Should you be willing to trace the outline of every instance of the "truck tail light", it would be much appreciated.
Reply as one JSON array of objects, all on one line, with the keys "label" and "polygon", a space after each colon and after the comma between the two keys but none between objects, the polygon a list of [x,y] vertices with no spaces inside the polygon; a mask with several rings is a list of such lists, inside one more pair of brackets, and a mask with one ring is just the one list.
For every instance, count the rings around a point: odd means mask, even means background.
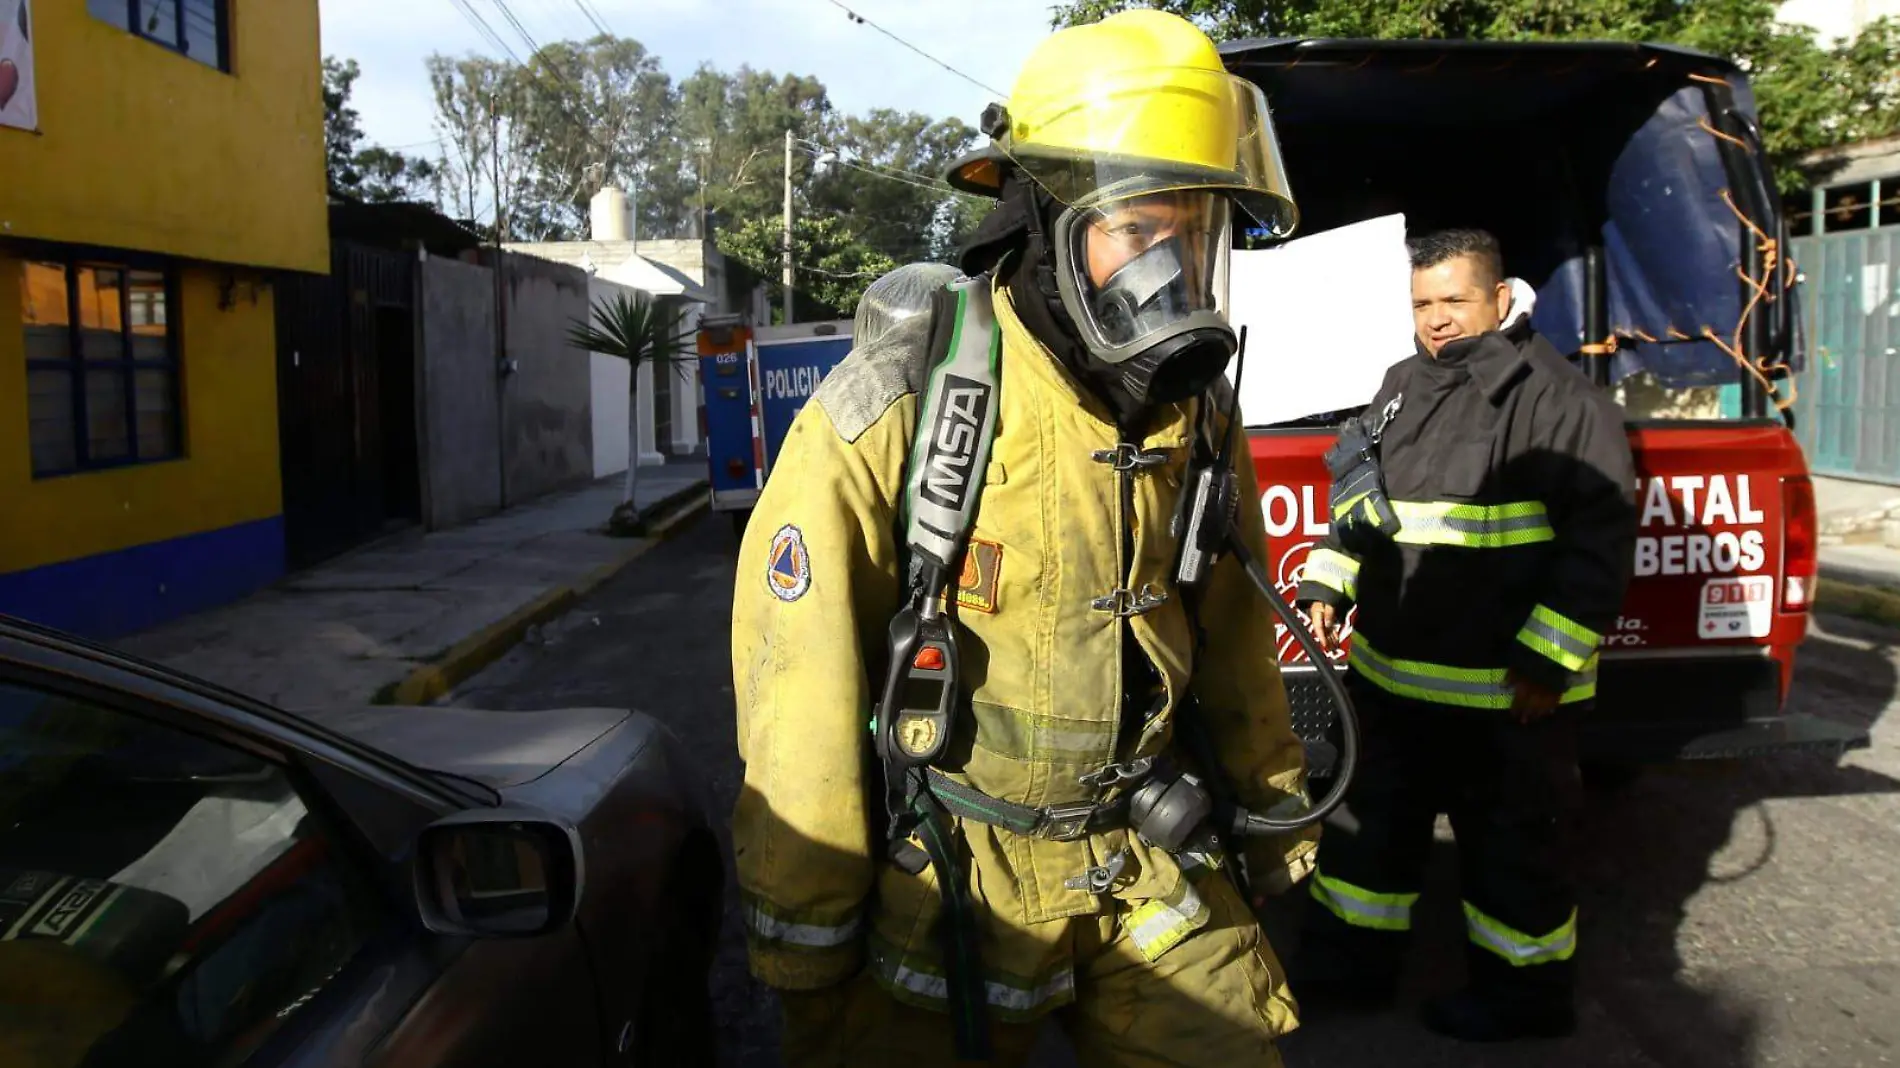
[{"label": "truck tail light", "polygon": [[1818,564],[1817,549],[1817,518],[1812,484],[1808,477],[1785,478],[1782,483],[1783,533],[1783,576],[1781,606],[1783,611],[1806,611],[1811,607]]},{"label": "truck tail light", "polygon": [[730,457],[726,464],[727,473],[733,478],[738,479],[744,477],[750,469],[744,459],[737,457]]}]

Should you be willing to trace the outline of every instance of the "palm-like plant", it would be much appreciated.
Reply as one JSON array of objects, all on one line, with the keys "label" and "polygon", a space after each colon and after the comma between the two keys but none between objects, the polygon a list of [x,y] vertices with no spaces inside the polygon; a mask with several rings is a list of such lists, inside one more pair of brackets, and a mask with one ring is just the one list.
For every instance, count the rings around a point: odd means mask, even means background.
[{"label": "palm-like plant", "polygon": [[684,374],[683,365],[694,358],[693,332],[683,327],[684,309],[676,302],[637,292],[631,296],[623,292],[593,304],[590,321],[575,320],[568,330],[568,342],[577,348],[629,361],[628,465],[621,504],[615,509],[612,525],[616,528],[632,526],[637,510],[634,505],[639,451],[637,438],[639,366],[644,362],[655,364],[655,374],[673,372]]}]

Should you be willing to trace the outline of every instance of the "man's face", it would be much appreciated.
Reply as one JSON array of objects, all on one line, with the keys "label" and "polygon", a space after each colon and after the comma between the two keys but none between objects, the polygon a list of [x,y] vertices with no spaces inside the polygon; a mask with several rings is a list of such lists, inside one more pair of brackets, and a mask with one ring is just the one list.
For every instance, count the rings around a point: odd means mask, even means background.
[{"label": "man's face", "polygon": [[[1206,236],[1206,195],[1163,193],[1117,202],[1101,211],[1089,224],[1084,241],[1084,254],[1089,280],[1098,291],[1127,263],[1156,244],[1176,236],[1195,244],[1204,243]],[[1199,261],[1198,247],[1184,250],[1184,262]]]},{"label": "man's face", "polygon": [[1448,343],[1498,329],[1510,306],[1510,288],[1502,281],[1487,283],[1484,269],[1476,257],[1461,254],[1434,266],[1413,271],[1412,290],[1416,334],[1426,349],[1435,358]]}]

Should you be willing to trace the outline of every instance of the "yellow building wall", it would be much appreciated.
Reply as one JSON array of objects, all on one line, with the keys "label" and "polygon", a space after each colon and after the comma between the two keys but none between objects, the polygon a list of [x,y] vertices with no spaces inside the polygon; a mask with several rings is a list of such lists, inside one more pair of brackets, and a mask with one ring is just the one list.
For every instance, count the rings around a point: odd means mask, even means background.
[{"label": "yellow building wall", "polygon": [[36,133],[0,127],[0,238],[30,238],[163,253],[212,261],[327,273],[329,267],[318,0],[231,0],[230,9],[231,73],[221,72],[91,17],[83,0],[39,0],[33,9],[40,130]]},{"label": "yellow building wall", "polygon": [[18,571],[274,517],[281,513],[273,301],[269,287],[240,276],[230,309],[218,308],[223,268],[183,267],[179,278],[180,380],[183,455],[181,459],[39,479],[33,478],[28,434],[21,260],[0,257],[0,502],[4,502],[5,520],[0,523],[0,573]]}]

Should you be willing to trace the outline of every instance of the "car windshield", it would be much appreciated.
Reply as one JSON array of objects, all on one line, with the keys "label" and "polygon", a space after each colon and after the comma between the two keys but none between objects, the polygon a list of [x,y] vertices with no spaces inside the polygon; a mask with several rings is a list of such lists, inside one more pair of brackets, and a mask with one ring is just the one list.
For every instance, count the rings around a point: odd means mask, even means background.
[{"label": "car windshield", "polygon": [[173,1063],[238,1064],[353,952],[361,937],[311,815],[282,769],[249,755],[96,705],[0,683],[0,932],[0,1063],[26,1068]]}]

